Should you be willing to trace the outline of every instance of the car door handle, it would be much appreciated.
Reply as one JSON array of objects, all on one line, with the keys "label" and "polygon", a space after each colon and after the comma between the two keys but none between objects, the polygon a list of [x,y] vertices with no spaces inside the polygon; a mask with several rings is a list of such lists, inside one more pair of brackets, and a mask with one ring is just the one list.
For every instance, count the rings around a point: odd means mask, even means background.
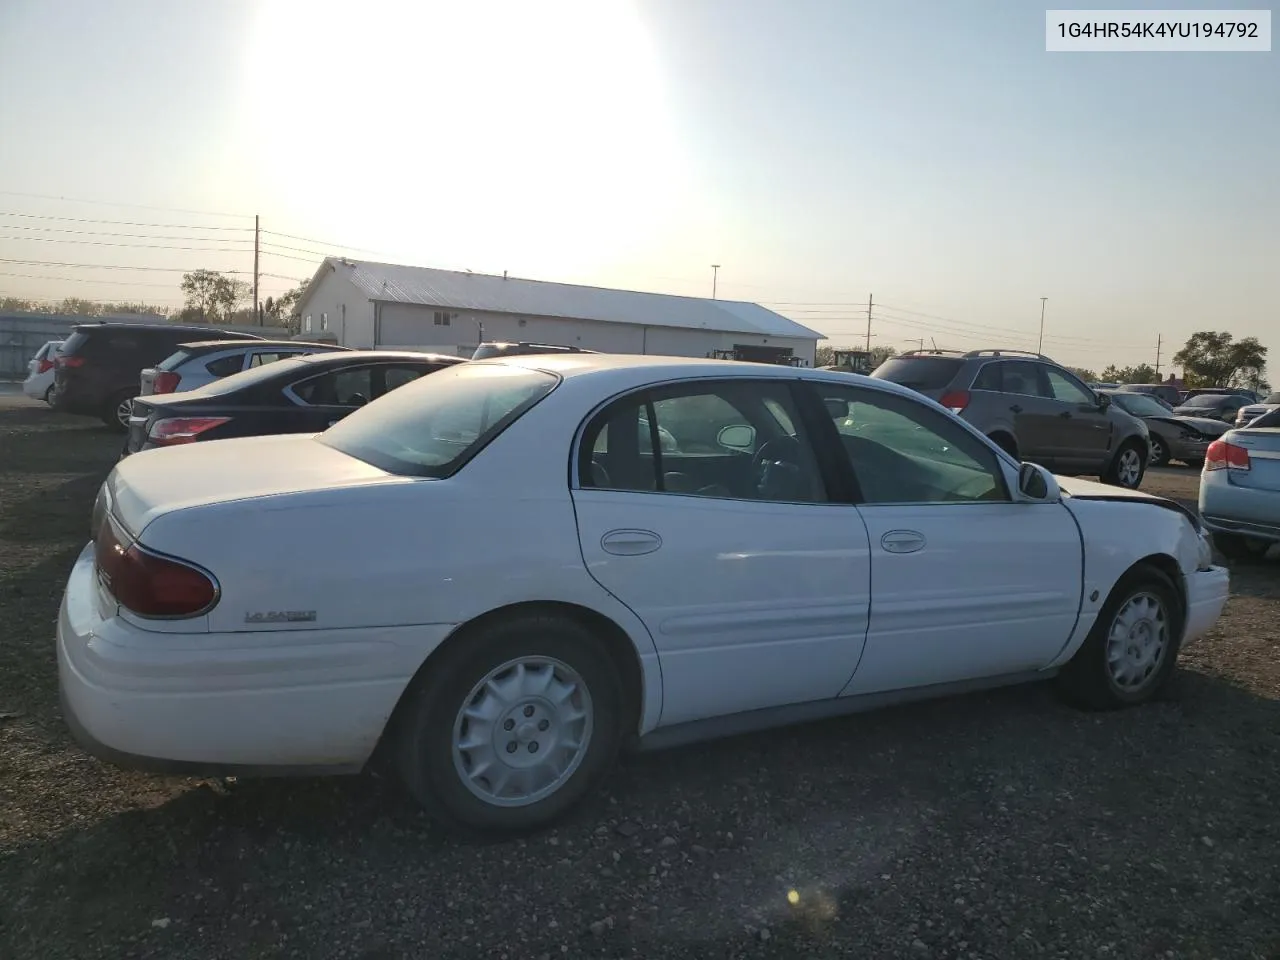
[{"label": "car door handle", "polygon": [[1019,405],[1015,404],[1008,407],[1011,412],[1016,414],[1021,413],[1023,408]]},{"label": "car door handle", "polygon": [[926,544],[926,538],[919,532],[907,530],[893,530],[885,533],[881,538],[881,546],[887,552],[898,554],[912,553],[921,550]]},{"label": "car door handle", "polygon": [[621,556],[633,556],[651,553],[659,549],[663,542],[658,534],[645,530],[623,529],[608,532],[601,538],[601,548],[608,553]]}]

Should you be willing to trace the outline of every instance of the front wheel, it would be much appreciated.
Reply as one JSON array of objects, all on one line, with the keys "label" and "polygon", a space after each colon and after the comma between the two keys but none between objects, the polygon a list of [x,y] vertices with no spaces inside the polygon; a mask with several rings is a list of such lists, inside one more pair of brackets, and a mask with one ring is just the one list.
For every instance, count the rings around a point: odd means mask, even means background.
[{"label": "front wheel", "polygon": [[1147,465],[1137,442],[1130,441],[1122,446],[1102,477],[1105,483],[1136,489],[1140,486]]},{"label": "front wheel", "polygon": [[1150,453],[1148,462],[1148,466],[1155,467],[1165,466],[1169,461],[1170,457],[1169,452],[1162,439],[1154,435],[1150,439]]},{"label": "front wheel", "polygon": [[407,788],[422,805],[447,825],[483,832],[504,833],[523,832],[548,826],[567,812],[602,778],[617,756],[622,734],[622,689],[618,671],[602,643],[578,623],[558,617],[538,616],[488,625],[442,653],[440,662],[429,664],[418,687],[410,692],[396,732],[395,760]]},{"label": "front wheel", "polygon": [[1081,648],[1058,675],[1059,686],[1065,695],[1077,704],[1092,709],[1112,709],[1141,703],[1153,698],[1172,673],[1182,638],[1183,616],[1179,597],[1170,579],[1158,568],[1142,565],[1125,575],[1112,591]]}]

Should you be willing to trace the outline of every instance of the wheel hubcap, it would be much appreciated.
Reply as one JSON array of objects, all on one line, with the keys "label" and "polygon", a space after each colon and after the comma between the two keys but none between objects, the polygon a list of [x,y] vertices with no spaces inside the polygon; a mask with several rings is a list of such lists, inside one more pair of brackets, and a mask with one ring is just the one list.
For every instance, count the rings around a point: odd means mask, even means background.
[{"label": "wheel hubcap", "polygon": [[1151,459],[1154,461],[1158,461],[1163,459],[1164,453],[1162,445],[1159,441],[1153,439],[1151,443]]},{"label": "wheel hubcap", "polygon": [[513,807],[529,805],[550,796],[572,776],[584,758],[593,732],[593,705],[587,686],[578,673],[562,661],[545,657],[524,657],[502,664],[475,685],[465,699],[454,723],[452,752],[455,769],[468,789],[482,801],[496,806]]},{"label": "wheel hubcap", "polygon": [[132,401],[129,399],[120,403],[116,412],[118,421],[124,426],[128,426],[131,414]]},{"label": "wheel hubcap", "polygon": [[1115,616],[1108,637],[1107,657],[1110,676],[1117,688],[1127,692],[1136,692],[1151,682],[1163,661],[1168,647],[1169,631],[1167,616],[1159,598],[1149,593],[1140,593],[1130,598]]},{"label": "wheel hubcap", "polygon": [[1120,457],[1118,474],[1121,482],[1127,486],[1133,486],[1137,484],[1141,468],[1141,459],[1137,452],[1131,449],[1123,452]]}]

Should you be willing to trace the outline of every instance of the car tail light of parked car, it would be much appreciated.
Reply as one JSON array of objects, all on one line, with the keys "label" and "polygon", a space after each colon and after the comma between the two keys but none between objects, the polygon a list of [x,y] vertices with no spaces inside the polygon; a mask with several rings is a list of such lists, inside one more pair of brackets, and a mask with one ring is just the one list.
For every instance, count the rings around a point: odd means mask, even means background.
[{"label": "car tail light of parked car", "polygon": [[1250,457],[1248,449],[1223,440],[1216,440],[1207,447],[1203,470],[1210,471],[1224,469],[1246,471],[1251,469]]},{"label": "car tail light of parked car", "polygon": [[968,391],[960,390],[955,391],[949,391],[942,396],[939,402],[954,413],[959,414],[969,405],[971,397]]},{"label": "car tail light of parked car", "polygon": [[195,442],[200,434],[230,421],[230,417],[177,417],[157,420],[151,426],[148,433],[148,439],[157,446],[172,445]]},{"label": "car tail light of parked car", "polygon": [[181,375],[170,371],[161,371],[155,374],[152,386],[152,390],[154,394],[172,393],[177,391],[178,386],[181,381]]},{"label": "car tail light of parked car", "polygon": [[46,356],[38,361],[36,372],[38,374],[42,374],[47,372],[54,367],[54,361]]},{"label": "car tail light of parked car", "polygon": [[66,356],[59,354],[55,359],[55,364],[57,367],[72,368],[77,368],[83,366],[85,362],[85,357],[80,355],[74,355]]},{"label": "car tail light of parked car", "polygon": [[219,588],[212,576],[187,562],[152,553],[135,541],[129,542],[108,516],[96,531],[95,560],[99,582],[128,611],[145,618],[182,619],[201,615],[213,607],[219,598]]}]

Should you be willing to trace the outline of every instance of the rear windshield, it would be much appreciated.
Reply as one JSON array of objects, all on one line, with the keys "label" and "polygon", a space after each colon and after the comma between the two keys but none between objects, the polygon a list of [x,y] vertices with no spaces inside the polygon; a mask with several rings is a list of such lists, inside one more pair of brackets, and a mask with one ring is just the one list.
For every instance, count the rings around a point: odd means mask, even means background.
[{"label": "rear windshield", "polygon": [[955,376],[963,362],[959,357],[897,357],[888,359],[872,372],[871,377],[888,380],[916,390],[933,390],[945,388]]},{"label": "rear windshield", "polygon": [[185,350],[178,350],[162,361],[157,365],[157,369],[163,371],[170,371],[175,369],[192,356],[191,351]]},{"label": "rear windshield", "polygon": [[1218,394],[1202,394],[1191,398],[1186,401],[1183,406],[1190,407],[1210,409],[1225,405],[1232,399],[1232,395]]},{"label": "rear windshield", "polygon": [[393,391],[340,421],[317,439],[331,447],[388,472],[407,476],[441,478],[452,475],[494,438],[556,387],[560,379],[550,373],[496,363],[454,365]]},{"label": "rear windshield", "polygon": [[1154,416],[1164,416],[1170,412],[1159,400],[1145,393],[1129,392],[1116,392],[1109,394],[1117,404],[1128,413],[1141,417]]},{"label": "rear windshield", "polygon": [[70,355],[78,353],[84,345],[89,340],[89,336],[86,332],[77,330],[73,332],[64,342],[58,351],[64,355]]}]

